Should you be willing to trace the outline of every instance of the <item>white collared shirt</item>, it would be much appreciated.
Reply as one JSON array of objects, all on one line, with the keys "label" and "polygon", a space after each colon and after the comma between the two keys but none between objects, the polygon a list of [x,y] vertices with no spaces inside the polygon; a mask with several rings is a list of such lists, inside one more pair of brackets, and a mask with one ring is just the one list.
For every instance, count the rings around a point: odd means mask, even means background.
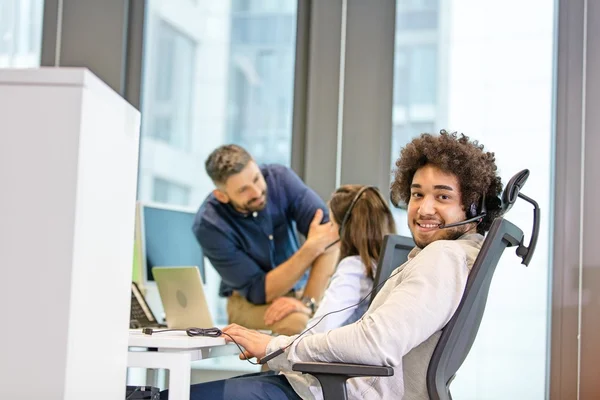
[{"label": "white collared shirt", "polygon": [[[483,242],[483,236],[476,234],[467,234],[456,240],[440,240],[432,243],[422,250],[416,248],[411,251],[408,261],[394,271],[361,320],[349,325],[322,333],[304,336],[294,343],[281,355],[268,362],[271,369],[286,372],[297,362],[336,362],[388,366],[394,368],[394,376],[354,378],[347,381],[348,399],[400,399],[404,396],[411,400],[429,399],[425,381],[428,364],[442,329],[454,314],[462,297],[469,273]],[[309,374],[285,373],[286,377],[298,395],[304,399],[323,399],[319,382]],[[280,336],[271,340],[267,348],[267,354],[288,345],[296,337]]]}]

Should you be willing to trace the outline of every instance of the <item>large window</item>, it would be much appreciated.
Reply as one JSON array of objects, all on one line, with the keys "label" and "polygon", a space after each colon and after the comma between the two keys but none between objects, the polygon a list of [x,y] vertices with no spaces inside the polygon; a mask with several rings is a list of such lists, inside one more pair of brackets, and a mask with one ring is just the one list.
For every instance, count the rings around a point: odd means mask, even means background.
[{"label": "large window", "polygon": [[290,165],[291,124],[293,95],[293,80],[295,61],[295,24],[296,16],[295,1],[288,0],[277,3],[257,0],[255,1],[235,1],[232,8],[231,45],[229,71],[231,79],[229,89],[227,132],[228,140],[238,143],[246,148],[256,157],[261,160]]},{"label": "large window", "polygon": [[147,133],[153,138],[181,151],[189,151],[191,128],[191,112],[194,83],[195,48],[196,44],[193,39],[164,20],[158,18],[156,26],[156,33],[157,47],[154,62],[155,74],[154,85],[148,86],[148,113],[150,114]]},{"label": "large window", "polygon": [[[196,210],[214,188],[204,169],[205,158],[218,146],[227,143],[237,143],[247,148],[259,163],[277,162],[290,165],[295,52],[296,12],[297,2],[293,0],[195,1],[150,0],[147,7],[146,18],[142,107],[142,134],[141,138],[138,199],[142,201],[164,203]],[[218,298],[219,277],[207,261],[206,291],[215,322],[219,324],[227,323],[224,301]],[[151,286],[149,292],[151,306],[161,312],[160,301]]]},{"label": "large window", "polygon": [[43,12],[44,0],[0,0],[0,68],[22,68],[39,66],[40,62],[41,40]]},{"label": "large window", "polygon": [[[532,172],[524,192],[537,200],[542,210],[542,228],[535,256],[528,269],[522,266],[512,250],[507,250],[496,270],[480,331],[471,353],[452,384],[453,397],[467,400],[506,399],[546,399],[547,340],[549,329],[548,283],[550,244],[549,220],[551,207],[552,136],[551,132],[554,0],[542,0],[523,8],[523,3],[513,0],[501,3],[471,2],[456,0],[397,0],[392,151],[392,161],[398,157],[400,148],[413,137],[423,132],[436,132],[442,129],[462,132],[479,141],[496,154],[499,172],[505,184],[516,171],[527,168]],[[520,201],[505,217],[523,229],[528,240],[531,228],[531,208]],[[407,235],[405,211],[398,210],[399,230]],[[503,29],[490,29],[490,21],[502,21]]]},{"label": "large window", "polygon": [[219,145],[232,142],[246,147],[259,162],[290,164],[295,48],[296,0],[266,1],[251,0],[226,2],[197,1],[172,3],[164,0],[153,0],[148,3],[142,108],[143,114],[143,126],[140,163],[139,199],[145,201],[165,198],[165,182],[170,182],[169,187],[184,187],[187,195],[172,195],[181,205],[197,208],[213,187],[204,171],[204,162],[209,153]]}]

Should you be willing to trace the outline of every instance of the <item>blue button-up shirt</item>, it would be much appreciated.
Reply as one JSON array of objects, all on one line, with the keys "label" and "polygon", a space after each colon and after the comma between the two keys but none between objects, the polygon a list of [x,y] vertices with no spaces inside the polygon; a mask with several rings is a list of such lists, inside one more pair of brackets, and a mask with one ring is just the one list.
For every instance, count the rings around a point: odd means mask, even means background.
[{"label": "blue button-up shirt", "polygon": [[[265,286],[265,278],[267,273],[290,258],[299,248],[296,229],[306,236],[315,213],[318,208],[324,211],[323,223],[328,221],[327,207],[315,192],[306,186],[292,170],[278,164],[260,166],[267,185],[267,206],[262,210],[254,213],[244,214],[237,211],[229,204],[220,203],[211,193],[201,206],[195,218],[193,231],[203,251],[222,278],[220,296],[230,296],[235,289],[250,302],[256,304],[266,303]],[[305,286],[306,275],[293,287],[297,290]]]}]

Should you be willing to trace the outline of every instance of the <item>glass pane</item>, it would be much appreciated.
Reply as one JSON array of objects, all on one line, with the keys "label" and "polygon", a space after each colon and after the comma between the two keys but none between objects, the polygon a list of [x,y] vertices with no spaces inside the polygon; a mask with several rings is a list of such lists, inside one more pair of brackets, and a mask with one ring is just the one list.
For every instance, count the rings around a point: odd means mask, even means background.
[{"label": "glass pane", "polygon": [[153,202],[166,204],[186,206],[189,202],[190,187],[183,185],[164,179],[155,177],[153,184]]},{"label": "glass pane", "polygon": [[[155,202],[181,206],[195,211],[214,187],[204,170],[204,162],[211,151],[225,143],[241,144],[261,163],[290,164],[295,54],[296,0],[265,1],[261,0],[215,1],[203,0],[175,2],[167,0],[149,0],[145,34],[142,114],[138,199],[145,202]],[[215,323],[222,325],[227,323],[224,301],[217,296],[220,279],[206,259],[206,291]],[[157,295],[149,284],[149,296]]]},{"label": "glass pane", "polygon": [[[494,275],[484,318],[475,344],[451,386],[453,398],[478,400],[505,399],[544,399],[546,395],[546,375],[549,323],[548,282],[549,276],[551,185],[553,137],[551,133],[553,84],[554,0],[540,0],[526,4],[516,0],[500,3],[453,1],[445,2],[417,0],[397,0],[392,149],[392,161],[396,160],[403,145],[420,133],[456,130],[478,140],[496,153],[500,175],[505,183],[519,170],[529,168],[531,175],[523,191],[538,201],[542,211],[541,231],[535,255],[528,269],[522,266],[511,248],[506,251]],[[520,200],[505,217],[523,229],[528,241],[532,223],[532,207]],[[406,224],[406,212],[400,209],[395,211],[400,233],[410,234]],[[489,21],[502,21],[503,29],[489,29]]]},{"label": "glass pane", "polygon": [[41,41],[44,0],[0,0],[0,68],[21,68],[36,67],[40,65]]},{"label": "glass pane", "polygon": [[149,4],[146,37],[143,97],[142,101],[143,121],[143,133],[140,158],[140,177],[139,200],[153,200],[155,176],[181,184],[191,190],[186,206],[197,207],[213,187],[204,172],[204,160],[213,149],[224,143],[233,142],[244,146],[261,162],[276,162],[289,166],[291,154],[291,133],[295,47],[296,0],[270,2],[256,1],[210,2],[182,3],[175,6],[164,0],[151,0]]}]

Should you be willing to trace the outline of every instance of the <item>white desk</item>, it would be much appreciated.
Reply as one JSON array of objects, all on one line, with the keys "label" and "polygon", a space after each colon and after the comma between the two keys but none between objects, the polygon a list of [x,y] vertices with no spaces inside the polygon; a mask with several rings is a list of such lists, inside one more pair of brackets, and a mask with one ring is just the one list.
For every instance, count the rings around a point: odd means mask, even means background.
[{"label": "white desk", "polygon": [[152,368],[169,370],[169,400],[189,400],[191,362],[208,358],[238,354],[239,350],[235,344],[226,344],[224,338],[198,337],[188,337],[185,332],[176,332],[156,333],[152,335],[145,335],[139,330],[130,330],[129,337],[128,367]]}]

